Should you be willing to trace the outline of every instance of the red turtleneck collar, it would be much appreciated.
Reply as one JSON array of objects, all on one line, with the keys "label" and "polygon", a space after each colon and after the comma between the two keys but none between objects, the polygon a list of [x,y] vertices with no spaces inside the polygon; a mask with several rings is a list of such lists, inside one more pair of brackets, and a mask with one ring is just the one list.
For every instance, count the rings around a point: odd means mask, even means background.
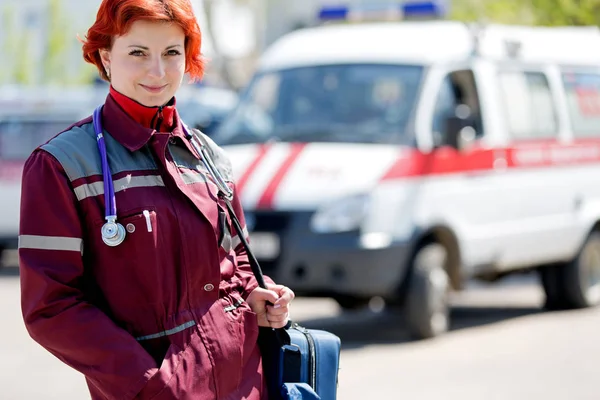
[{"label": "red turtleneck collar", "polygon": [[110,86],[110,95],[123,110],[133,119],[144,127],[154,129],[158,131],[169,132],[174,128],[175,123],[174,119],[176,102],[174,98],[164,106],[160,107],[147,107],[120,93]]}]

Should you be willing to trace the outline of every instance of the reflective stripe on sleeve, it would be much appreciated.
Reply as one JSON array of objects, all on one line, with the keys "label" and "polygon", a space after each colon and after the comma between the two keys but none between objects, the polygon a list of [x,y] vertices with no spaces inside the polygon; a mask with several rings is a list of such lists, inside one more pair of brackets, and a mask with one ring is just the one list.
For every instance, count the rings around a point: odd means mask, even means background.
[{"label": "reflective stripe on sleeve", "polygon": [[[138,187],[148,187],[165,186],[161,176],[135,176],[133,177],[129,176],[116,180],[113,182],[115,193],[126,189]],[[105,194],[104,193],[104,183],[102,181],[89,184],[84,184],[79,186],[74,189],[77,199],[80,201],[86,198]]]},{"label": "reflective stripe on sleeve", "polygon": [[83,248],[83,240],[80,238],[48,236],[27,235],[20,235],[18,245],[19,249],[34,249],[45,250],[68,251],[73,251],[82,252]]}]

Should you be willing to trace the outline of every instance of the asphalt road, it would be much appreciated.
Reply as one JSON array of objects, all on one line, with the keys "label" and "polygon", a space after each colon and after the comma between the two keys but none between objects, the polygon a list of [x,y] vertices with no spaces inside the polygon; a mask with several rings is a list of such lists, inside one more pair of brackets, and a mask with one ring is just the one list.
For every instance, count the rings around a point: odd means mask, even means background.
[{"label": "asphalt road", "polygon": [[[409,341],[400,314],[366,311],[341,314],[334,302],[324,299],[299,299],[294,302],[293,318],[309,327],[327,329],[339,335],[343,342],[338,399],[342,400],[397,399],[493,400],[498,399],[599,400],[597,362],[600,358],[600,309],[549,313],[540,311],[542,295],[533,275],[509,279],[496,285],[475,284],[453,300],[453,330],[439,339],[417,342]],[[19,305],[19,282],[16,268],[6,268],[0,274],[0,313],[3,339],[0,343],[0,353],[3,357],[0,367],[0,399],[44,399],[77,400],[89,398],[82,376],[65,366],[29,338],[22,323]]]}]

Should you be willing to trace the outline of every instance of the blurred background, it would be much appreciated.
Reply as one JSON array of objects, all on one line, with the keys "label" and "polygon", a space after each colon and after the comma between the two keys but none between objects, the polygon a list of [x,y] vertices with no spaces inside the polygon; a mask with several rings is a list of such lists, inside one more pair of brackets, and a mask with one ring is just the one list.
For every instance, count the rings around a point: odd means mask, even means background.
[{"label": "blurred background", "polygon": [[[600,312],[596,306],[600,299],[600,188],[600,0],[297,0],[192,0],[202,30],[207,72],[201,83],[185,84],[177,98],[182,119],[211,136],[230,153],[242,191],[251,239],[267,273],[299,293],[291,317],[305,326],[329,330],[343,339],[338,399],[599,399],[595,358],[600,356]],[[0,399],[89,399],[83,377],[57,360],[29,338],[20,315],[17,245],[21,172],[24,161],[33,149],[76,121],[86,117],[107,96],[108,86],[82,58],[80,41],[93,21],[101,0],[0,0],[0,316],[1,334]],[[367,45],[356,38],[376,38]]]}]

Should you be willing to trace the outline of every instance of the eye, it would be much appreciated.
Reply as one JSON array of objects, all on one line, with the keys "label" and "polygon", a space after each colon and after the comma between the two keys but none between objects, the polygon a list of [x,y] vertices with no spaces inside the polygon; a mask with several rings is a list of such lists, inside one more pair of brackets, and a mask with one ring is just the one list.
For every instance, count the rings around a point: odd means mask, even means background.
[{"label": "eye", "polygon": [[129,55],[134,56],[142,56],[145,54],[140,50],[132,50],[129,54]]},{"label": "eye", "polygon": [[175,49],[172,49],[167,52],[167,55],[172,56],[182,55],[180,51]]}]

